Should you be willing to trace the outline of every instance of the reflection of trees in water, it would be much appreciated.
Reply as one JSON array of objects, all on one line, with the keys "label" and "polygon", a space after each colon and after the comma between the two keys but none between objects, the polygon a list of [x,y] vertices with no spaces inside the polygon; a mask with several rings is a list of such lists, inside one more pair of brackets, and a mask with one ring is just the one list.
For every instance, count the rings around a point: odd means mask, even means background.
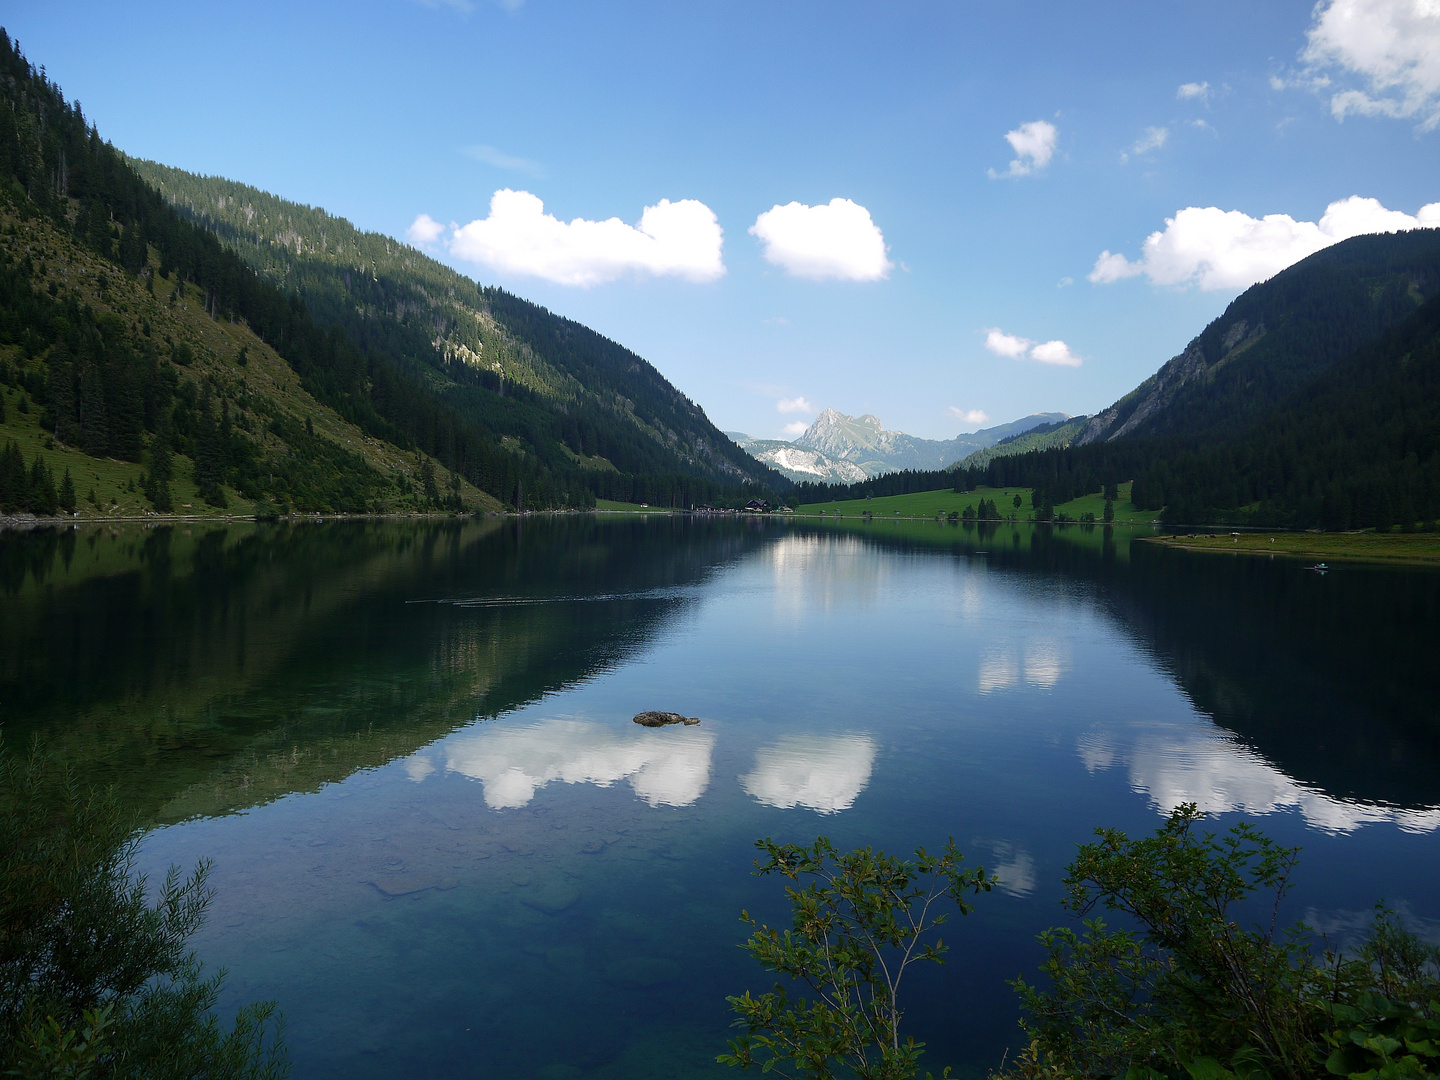
[{"label": "reflection of trees in water", "polygon": [[[0,562],[25,568],[5,581],[7,618],[0,622],[0,699],[7,743],[41,735],[90,780],[115,782],[130,801],[150,809],[172,799],[165,817],[222,810],[324,782],[412,751],[479,715],[493,715],[605,669],[652,640],[662,622],[685,608],[685,591],[762,541],[763,535],[721,524],[614,522],[578,517],[535,521],[345,523],[193,529],[97,530],[68,545],[54,531],[0,540]],[[499,595],[512,603],[468,608],[463,602]]]},{"label": "reflection of trees in water", "polygon": [[[984,558],[987,566],[1084,590],[1169,671],[1194,704],[1288,776],[1329,796],[1415,808],[1440,805],[1440,668],[1434,661],[1440,641],[1440,572],[1345,565],[1324,577],[1308,572],[1299,560],[1185,552],[1134,541],[1126,530],[1082,526],[1044,527],[981,526],[974,531],[917,523],[917,527],[860,528],[854,533],[890,550],[945,550],[964,558]],[[991,679],[1020,678],[1019,660],[1001,657],[981,674]]]},{"label": "reflection of trees in water", "polygon": [[1412,806],[1440,805],[1440,673],[1433,661],[1440,629],[1440,573],[1348,566],[1323,577],[1307,572],[1298,561],[1206,556],[1143,545],[1133,554],[1129,588],[1114,595],[1111,607],[1161,655],[1195,704],[1289,774],[1336,796]]}]

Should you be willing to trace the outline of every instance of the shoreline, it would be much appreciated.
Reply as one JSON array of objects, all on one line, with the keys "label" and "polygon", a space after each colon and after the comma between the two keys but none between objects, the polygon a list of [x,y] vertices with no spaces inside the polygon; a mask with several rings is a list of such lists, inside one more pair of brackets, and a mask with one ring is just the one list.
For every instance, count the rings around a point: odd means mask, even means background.
[{"label": "shoreline", "polygon": [[1183,535],[1157,535],[1138,538],[1144,542],[1178,550],[1224,554],[1361,563],[1382,566],[1440,566],[1440,533],[1397,533],[1349,532],[1345,533],[1249,532],[1237,534],[1226,532]]}]

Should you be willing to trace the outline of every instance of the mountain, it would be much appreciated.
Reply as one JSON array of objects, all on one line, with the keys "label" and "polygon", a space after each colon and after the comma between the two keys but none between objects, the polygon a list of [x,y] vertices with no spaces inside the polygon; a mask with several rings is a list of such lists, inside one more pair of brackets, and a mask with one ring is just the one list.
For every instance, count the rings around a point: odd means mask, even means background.
[{"label": "mountain", "polygon": [[[791,478],[849,482],[863,478],[840,472],[836,463],[847,463],[857,468],[867,477],[903,470],[942,470],[973,452],[1040,425],[1069,419],[1068,414],[1058,413],[1037,414],[1006,424],[959,436],[951,440],[929,440],[886,429],[877,417],[868,414],[855,418],[828,407],[790,446],[813,452],[832,464],[830,476],[809,475]],[[783,451],[767,450],[770,455]]]},{"label": "mountain", "polygon": [[849,461],[831,459],[819,451],[805,449],[790,441],[756,439],[739,432],[726,432],[727,436],[757,460],[769,466],[789,479],[798,482],[850,483],[866,479],[868,475],[861,467]]},{"label": "mountain", "polygon": [[1090,420],[1074,443],[991,460],[985,467],[961,469],[956,483],[1031,486],[1047,494],[1054,503],[1132,478],[1132,502],[1176,525],[1234,524],[1330,529],[1434,527],[1440,512],[1440,229],[1356,237],[1320,252],[1242,294],[1177,356],[1111,408]]},{"label": "mountain", "polygon": [[1246,291],[1154,375],[1102,413],[1092,418],[1075,441],[1079,445],[1156,434],[1206,434],[1212,437],[1235,434],[1254,418],[1412,314],[1420,304],[1440,289],[1440,229],[1357,237],[1327,248]]},{"label": "mountain", "polygon": [[[232,509],[395,512],[449,508],[498,509],[500,504],[388,426],[358,401],[344,411],[330,406],[359,359],[347,343],[317,328],[308,314],[171,211],[0,30],[0,189],[0,512],[139,516],[157,511],[204,515]],[[370,367],[376,388],[387,389],[386,371]]]},{"label": "mountain", "polygon": [[670,504],[692,502],[746,483],[785,487],[787,482],[742,451],[712,425],[700,407],[673,387],[649,362],[586,327],[496,288],[482,287],[421,252],[381,234],[360,232],[349,221],[228,179],[199,176],[149,161],[126,159],[186,219],[215,235],[265,279],[301,297],[319,324],[342,331],[363,348],[393,358],[407,379],[445,403],[464,427],[526,458],[552,483],[564,489],[583,488],[597,496]]},{"label": "mountain", "polygon": [[952,468],[981,468],[996,458],[1018,455],[1034,450],[1068,446],[1087,428],[1090,417],[1078,416],[1038,425],[1028,430],[1002,439],[992,446],[973,452]]},{"label": "mountain", "polygon": [[[592,505],[597,496],[672,505],[786,488],[789,482],[739,449],[645,360],[587,328],[504,292],[479,286],[403,245],[242,185],[146,166],[168,188],[162,195],[0,32],[0,219],[0,382],[15,389],[0,396],[0,507],[46,512],[73,500],[77,469],[128,512],[172,509],[172,494],[221,508],[239,498],[272,506],[356,511]],[[168,473],[176,491],[155,487]]]}]

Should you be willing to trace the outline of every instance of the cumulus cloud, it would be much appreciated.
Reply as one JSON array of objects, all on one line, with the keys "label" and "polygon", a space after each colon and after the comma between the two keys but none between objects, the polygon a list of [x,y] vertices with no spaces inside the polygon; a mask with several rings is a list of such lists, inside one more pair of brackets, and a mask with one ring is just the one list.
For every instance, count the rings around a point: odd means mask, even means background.
[{"label": "cumulus cloud", "polygon": [[784,425],[783,432],[788,436],[794,438],[802,434],[808,429],[808,425],[803,421],[794,421]]},{"label": "cumulus cloud", "polygon": [[776,402],[777,411],[784,413],[812,413],[816,411],[813,405],[801,395],[791,399],[783,399]]},{"label": "cumulus cloud", "polygon": [[1152,233],[1144,242],[1141,258],[1132,261],[1122,254],[1102,251],[1089,275],[1091,283],[1103,284],[1143,274],[1156,284],[1180,286],[1196,285],[1203,290],[1242,289],[1268,278],[1296,262],[1332,244],[1356,235],[1440,226],[1440,202],[1427,204],[1415,216],[1387,209],[1375,199],[1353,196],[1330,204],[1319,222],[1298,221],[1286,214],[1274,214],[1257,219],[1238,211],[1223,211],[1216,207],[1187,207],[1166,220],[1166,229]]},{"label": "cumulus cloud", "polygon": [[415,246],[427,246],[434,243],[444,234],[446,227],[426,214],[422,213],[418,215],[406,232],[406,239]]},{"label": "cumulus cloud", "polygon": [[[714,281],[726,273],[722,257],[723,232],[711,208],[695,200],[662,201],[644,209],[638,225],[632,226],[615,217],[598,222],[579,218],[566,223],[545,212],[542,200],[530,193],[506,188],[493,193],[488,217],[450,228],[442,243],[454,258],[477,263],[501,273],[532,276],[563,285],[587,287],[631,275],[671,276],[697,282]],[[442,232],[434,230],[434,221],[422,213],[410,229],[441,243]]]},{"label": "cumulus cloud", "polygon": [[884,236],[866,208],[850,200],[836,197],[827,204],[809,206],[796,202],[775,206],[758,216],[749,232],[761,241],[764,259],[794,276],[816,280],[874,281],[886,278],[894,265],[887,258]]},{"label": "cumulus cloud", "polygon": [[1023,357],[1034,343],[1029,339],[1005,333],[1000,328],[988,328],[985,346],[988,350],[997,355],[1008,358],[1018,358]]},{"label": "cumulus cloud", "polygon": [[1083,363],[1082,358],[1073,353],[1066,343],[1057,339],[1044,342],[1036,342],[1025,337],[1009,334],[998,328],[987,328],[986,333],[985,347],[994,354],[1011,359],[1028,358],[1037,362],[1052,365],[1078,367]]},{"label": "cumulus cloud", "polygon": [[638,797],[652,805],[686,806],[697,800],[708,786],[714,734],[694,729],[627,730],[623,733],[591,721],[550,719],[528,726],[483,729],[472,736],[457,738],[447,745],[445,768],[482,782],[484,802],[493,809],[520,808],[529,803],[538,789],[552,782],[590,783],[605,787],[626,779]]},{"label": "cumulus cloud", "polygon": [[1021,124],[1017,129],[1007,132],[1005,136],[1016,156],[1010,163],[1007,171],[1000,173],[991,168],[988,173],[992,179],[1026,176],[1048,165],[1053,155],[1058,136],[1057,128],[1048,121],[1038,120]]},{"label": "cumulus cloud", "polygon": [[1034,345],[1030,350],[1030,358],[1038,362],[1051,365],[1075,367],[1081,366],[1083,361],[1079,356],[1075,355],[1064,341],[1056,339]]},{"label": "cumulus cloud", "polygon": [[1209,83],[1205,82],[1191,82],[1183,84],[1177,89],[1176,96],[1178,100],[1193,100],[1208,101]]},{"label": "cumulus cloud", "polygon": [[1433,0],[1324,0],[1316,6],[1314,21],[1307,35],[1307,45],[1301,54],[1317,87],[1329,87],[1332,81],[1323,74],[1332,70],[1340,80],[1347,75],[1358,78],[1360,87],[1335,82],[1330,101],[1332,114],[1339,121],[1352,114],[1417,119],[1420,131],[1431,131],[1440,125],[1440,5]]},{"label": "cumulus cloud", "polygon": [[981,425],[987,422],[990,418],[988,414],[982,410],[978,409],[963,410],[956,406],[950,406],[947,410],[948,414],[968,425]]},{"label": "cumulus cloud", "polygon": [[760,802],[780,808],[804,807],[822,813],[834,813],[850,808],[869,782],[877,752],[876,743],[867,735],[844,735],[840,736],[793,736],[757,750],[753,771],[738,778],[745,791]]}]

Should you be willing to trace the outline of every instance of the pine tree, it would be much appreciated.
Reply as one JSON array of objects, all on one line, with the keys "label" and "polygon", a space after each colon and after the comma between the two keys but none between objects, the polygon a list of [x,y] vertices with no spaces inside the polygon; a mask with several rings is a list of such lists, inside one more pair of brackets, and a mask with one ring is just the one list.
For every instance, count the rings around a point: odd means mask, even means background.
[{"label": "pine tree", "polygon": [[145,493],[158,512],[165,513],[172,511],[173,505],[169,484],[172,477],[173,464],[169,443],[169,423],[163,421],[151,442],[151,462],[146,481]]},{"label": "pine tree", "polygon": [[17,443],[12,440],[7,440],[4,450],[0,454],[0,511],[13,512],[24,508],[28,499],[28,483],[23,457]]},{"label": "pine tree", "polygon": [[67,466],[61,483],[58,495],[58,503],[60,508],[72,513],[76,510],[76,492],[70,470]]},{"label": "pine tree", "polygon": [[58,508],[58,498],[51,470],[37,453],[33,461],[29,478],[28,509],[39,516],[53,516]]},{"label": "pine tree", "polygon": [[222,487],[225,455],[220,432],[207,406],[202,408],[197,426],[194,471],[194,478],[198,491],[208,504],[224,508],[228,503]]}]

